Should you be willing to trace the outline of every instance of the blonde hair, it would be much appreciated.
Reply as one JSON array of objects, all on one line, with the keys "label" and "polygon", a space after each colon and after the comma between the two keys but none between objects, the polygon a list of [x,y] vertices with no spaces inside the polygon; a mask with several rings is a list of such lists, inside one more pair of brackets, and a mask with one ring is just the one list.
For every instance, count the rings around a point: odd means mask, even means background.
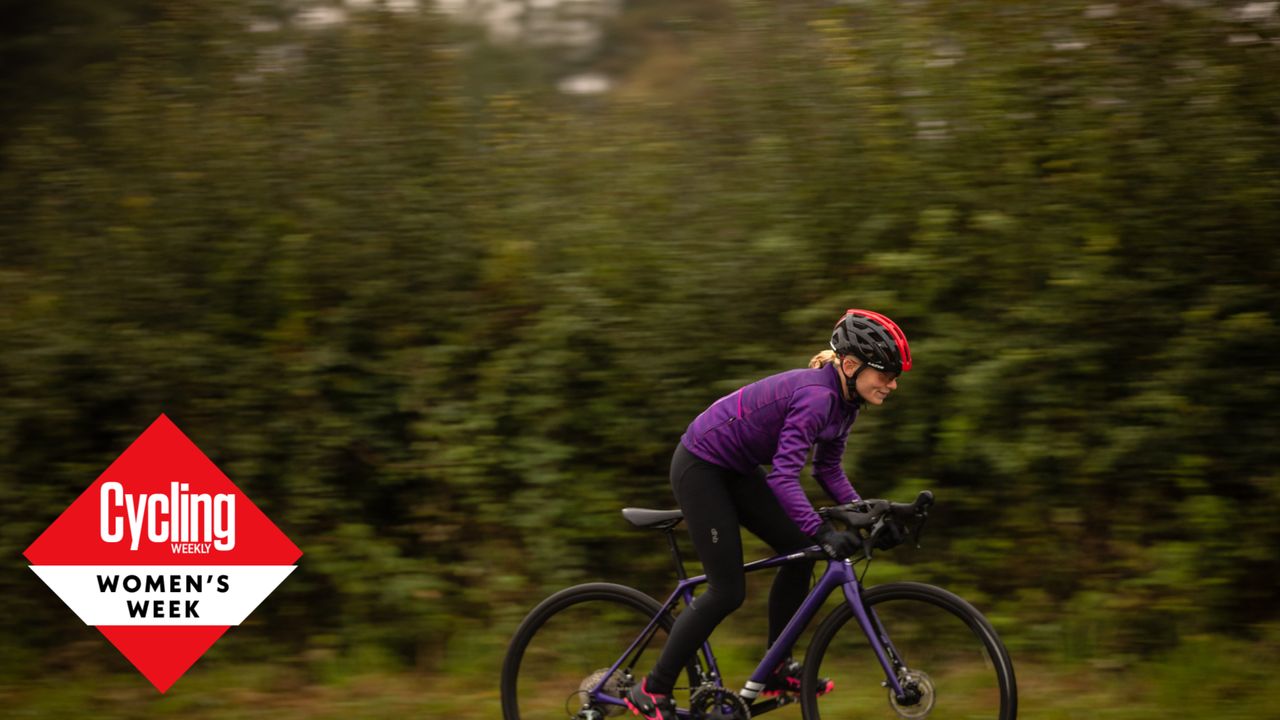
[{"label": "blonde hair", "polygon": [[824,350],[815,355],[809,362],[808,367],[814,369],[823,367],[836,361],[838,357],[837,353],[832,350]]}]

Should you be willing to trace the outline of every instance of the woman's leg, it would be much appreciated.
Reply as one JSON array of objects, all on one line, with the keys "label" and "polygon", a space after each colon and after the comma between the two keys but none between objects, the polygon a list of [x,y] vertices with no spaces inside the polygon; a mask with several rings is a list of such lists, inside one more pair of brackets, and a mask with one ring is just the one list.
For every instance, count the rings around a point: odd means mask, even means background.
[{"label": "woman's leg", "polygon": [[[766,543],[777,553],[782,554],[798,551],[815,544],[789,517],[767,484],[764,470],[757,469],[731,488],[741,524]],[[768,645],[772,645],[808,595],[814,562],[810,561],[784,565],[778,571],[770,593]]]},{"label": "woman's leg", "polygon": [[673,457],[671,471],[673,491],[680,506],[695,549],[708,578],[707,588],[677,617],[666,644],[648,680],[647,687],[653,693],[670,694],[680,671],[721,621],[743,603],[745,596],[745,575],[742,568],[742,549],[737,510],[730,489],[742,480],[736,473],[699,459],[680,444]]}]

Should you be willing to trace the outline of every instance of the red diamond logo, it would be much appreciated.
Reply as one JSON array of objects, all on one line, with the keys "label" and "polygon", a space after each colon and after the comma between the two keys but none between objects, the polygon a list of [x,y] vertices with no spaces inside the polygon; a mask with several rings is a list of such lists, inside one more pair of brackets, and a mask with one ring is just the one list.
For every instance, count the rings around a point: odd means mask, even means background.
[{"label": "red diamond logo", "polygon": [[240,624],[293,570],[301,551],[163,414],[24,552],[34,572],[87,624],[95,626],[162,693],[169,689],[229,627]]}]

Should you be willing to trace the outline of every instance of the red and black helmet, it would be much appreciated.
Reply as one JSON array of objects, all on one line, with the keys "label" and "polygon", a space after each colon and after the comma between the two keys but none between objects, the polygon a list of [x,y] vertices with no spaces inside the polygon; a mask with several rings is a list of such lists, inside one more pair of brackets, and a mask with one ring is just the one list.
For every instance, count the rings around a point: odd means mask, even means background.
[{"label": "red and black helmet", "polygon": [[889,318],[871,311],[859,309],[849,309],[837,324],[831,338],[830,347],[838,354],[855,356],[874,369],[896,375],[911,369],[912,361],[907,338],[901,329]]}]

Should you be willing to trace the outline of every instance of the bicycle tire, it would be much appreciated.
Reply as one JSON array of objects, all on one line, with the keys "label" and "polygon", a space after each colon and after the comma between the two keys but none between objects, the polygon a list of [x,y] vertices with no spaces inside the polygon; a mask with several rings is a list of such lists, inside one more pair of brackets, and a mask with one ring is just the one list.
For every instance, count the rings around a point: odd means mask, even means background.
[{"label": "bicycle tire", "polygon": [[[954,710],[954,706],[941,710],[932,704],[929,710],[916,707],[914,716],[909,705],[905,714],[887,697],[884,702],[890,707],[885,717],[946,718],[961,715],[968,717],[986,717],[990,720],[1016,720],[1017,706],[1016,681],[1012,662],[1007,650],[989,621],[973,606],[955,594],[932,585],[912,582],[895,582],[872,587],[862,593],[863,603],[877,613],[892,643],[899,645],[895,634],[894,617],[907,617],[931,607],[960,620],[981,647],[986,672],[977,674],[982,677],[994,673],[994,683],[987,679],[989,696],[999,696],[985,708],[985,714]],[[816,631],[805,658],[801,692],[802,717],[806,720],[821,720],[819,706],[825,703],[816,696],[817,680],[822,673],[823,660],[836,636],[855,616],[847,602],[839,605],[826,617]],[[862,654],[874,660],[874,655],[860,626],[855,619],[848,631],[856,632]],[[929,694],[937,703],[949,699],[946,693],[937,693],[932,679],[925,674]],[[916,637],[927,638],[920,643],[925,646],[935,641],[947,642],[943,634],[921,632]],[[873,678],[856,678],[859,683],[879,683],[885,678],[877,661]],[[951,620],[950,637],[965,636],[964,630]],[[911,657],[920,647],[914,646],[905,653],[908,666],[912,668]],[[861,708],[860,717],[872,717],[873,708]],[[912,623],[899,622],[900,631]],[[995,717],[988,717],[998,703]],[[906,608],[906,612],[894,612],[895,608]],[[967,657],[977,657],[971,651]]]},{"label": "bicycle tire", "polygon": [[[635,636],[639,636],[649,621],[660,614],[659,627],[666,632],[670,631],[674,618],[670,612],[662,613],[662,605],[652,597],[631,587],[609,583],[589,583],[564,589],[548,597],[531,610],[518,627],[508,647],[502,667],[500,692],[504,720],[521,720],[519,682],[524,657],[530,644],[545,625],[557,615],[577,605],[593,601],[616,604],[636,612]],[[690,685],[695,686],[701,673],[696,657],[691,659],[687,669]],[[616,649],[618,657],[627,648],[624,643]],[[656,660],[657,654],[653,653],[651,657]]]}]

